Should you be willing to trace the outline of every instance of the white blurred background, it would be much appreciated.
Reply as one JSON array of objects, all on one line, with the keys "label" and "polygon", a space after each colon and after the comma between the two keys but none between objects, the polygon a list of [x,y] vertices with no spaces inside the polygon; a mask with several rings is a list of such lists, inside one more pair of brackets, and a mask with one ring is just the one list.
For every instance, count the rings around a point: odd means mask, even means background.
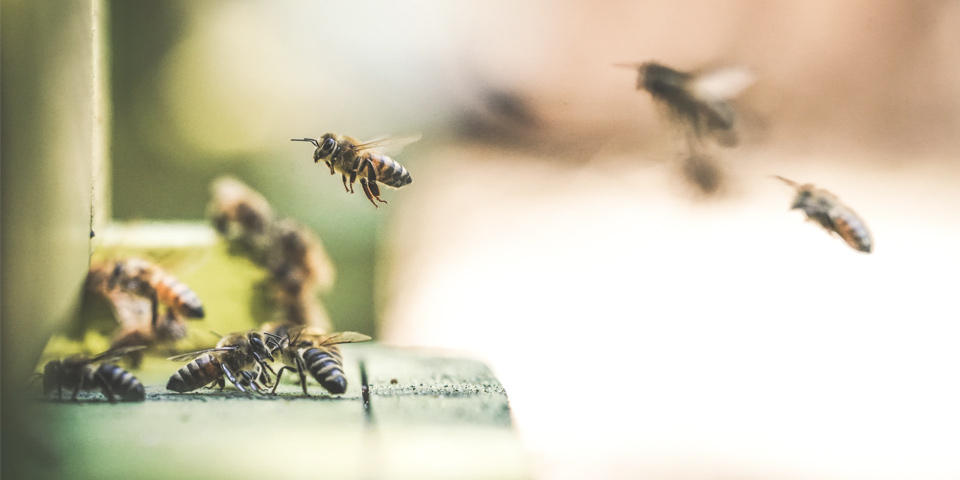
[{"label": "white blurred background", "polygon": [[[943,479],[960,477],[960,347],[960,316],[956,302],[960,231],[960,4],[954,1],[822,1],[781,3],[734,1],[574,2],[170,2],[158,7],[113,3],[115,215],[120,219],[202,217],[209,180],[222,173],[238,175],[276,203],[280,211],[310,223],[328,246],[346,284],[328,300],[335,325],[374,325],[384,343],[462,350],[489,362],[507,389],[518,429],[539,478],[650,478]],[[653,59],[679,69],[747,65],[759,78],[740,98],[743,140],[738,148],[711,151],[723,176],[719,193],[704,196],[681,175],[681,137],[644,92],[635,91],[635,74],[611,65]],[[421,132],[424,138],[395,157],[412,172],[414,184],[382,196],[391,203],[377,211],[310,162],[311,148],[288,140],[329,131],[360,137]],[[873,254],[862,255],[789,210],[793,190],[768,176],[776,174],[832,190],[864,218],[877,241]]]}]

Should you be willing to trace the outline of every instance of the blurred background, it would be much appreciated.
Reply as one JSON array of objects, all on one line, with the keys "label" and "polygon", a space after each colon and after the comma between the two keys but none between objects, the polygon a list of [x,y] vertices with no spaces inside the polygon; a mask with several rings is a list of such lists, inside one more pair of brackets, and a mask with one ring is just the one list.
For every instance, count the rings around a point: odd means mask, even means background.
[{"label": "blurred background", "polygon": [[[960,2],[869,1],[773,3],[756,0],[690,1],[624,2],[194,2],[106,2],[109,90],[109,194],[102,208],[113,221],[203,220],[213,178],[233,174],[263,194],[278,212],[313,227],[337,268],[336,287],[323,299],[335,329],[368,332],[387,344],[447,348],[486,360],[502,381],[537,478],[956,478],[960,473],[960,387],[955,380],[960,363],[960,314],[955,299],[960,232]],[[636,90],[636,73],[612,65],[651,59],[684,71],[735,64],[751,68],[758,80],[739,97],[741,144],[710,150],[710,177],[717,187],[705,192],[684,168],[682,135],[645,92]],[[361,138],[422,133],[422,139],[393,157],[412,173],[412,185],[382,192],[387,204],[375,210],[361,193],[346,195],[338,177],[312,162],[313,147],[290,138],[318,137],[327,131]],[[789,210],[793,190],[768,176],[778,175],[830,189],[864,218],[877,241],[873,254],[862,255]],[[25,112],[4,105],[4,120]],[[4,223],[4,244],[14,235]]]}]

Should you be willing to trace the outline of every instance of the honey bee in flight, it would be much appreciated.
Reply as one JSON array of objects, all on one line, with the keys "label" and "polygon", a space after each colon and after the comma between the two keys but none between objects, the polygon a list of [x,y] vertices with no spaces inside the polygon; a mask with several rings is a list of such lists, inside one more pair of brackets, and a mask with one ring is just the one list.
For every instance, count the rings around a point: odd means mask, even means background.
[{"label": "honey bee in flight", "polygon": [[[346,391],[347,381],[344,375],[342,356],[337,344],[371,341],[371,337],[355,332],[325,333],[314,327],[293,327],[286,325],[274,327],[274,332],[283,337],[279,355],[284,365],[278,372],[277,379],[272,392],[275,392],[284,370],[297,371],[304,395],[308,396],[306,372],[310,374],[319,384],[332,394],[341,394]],[[268,324],[265,328],[272,328]]]},{"label": "honey bee in flight", "polygon": [[156,328],[159,320],[158,303],[162,303],[179,316],[190,318],[203,318],[205,314],[203,306],[198,296],[186,285],[156,265],[141,259],[134,258],[116,262],[108,282],[108,289],[117,288],[150,299],[151,303],[151,326]]},{"label": "honey bee in flight", "polygon": [[263,388],[258,381],[269,387],[270,379],[266,371],[276,374],[266,362],[274,360],[273,353],[280,345],[280,338],[272,334],[250,331],[233,333],[222,337],[214,348],[169,357],[168,360],[177,361],[193,358],[193,360],[172,375],[169,380],[166,389],[182,393],[189,392],[214,383],[222,390],[225,385],[225,378],[241,391],[246,393],[244,386],[248,386],[258,393],[262,393]]},{"label": "honey bee in flight", "polygon": [[45,365],[42,380],[44,395],[56,390],[60,399],[64,388],[73,389],[71,400],[77,401],[80,390],[89,391],[100,390],[110,402],[116,402],[118,396],[121,401],[143,401],[145,397],[144,387],[135,376],[123,369],[106,361],[143,348],[144,347],[129,347],[131,348],[112,349],[92,357],[77,355],[67,357],[61,360],[52,360]]},{"label": "honey bee in flight", "polygon": [[318,139],[304,138],[290,140],[310,142],[315,146],[314,159],[315,163],[322,161],[329,167],[331,175],[340,172],[345,189],[350,193],[354,193],[353,186],[358,176],[364,192],[374,206],[378,207],[376,202],[387,203],[379,197],[380,193],[378,183],[397,188],[402,187],[412,182],[411,174],[401,165],[378,150],[389,146],[397,147],[419,140],[419,136],[404,138],[389,138],[362,143],[351,137],[331,133],[327,133]]},{"label": "honey bee in flight", "polygon": [[779,176],[774,177],[795,188],[797,193],[790,208],[802,210],[808,218],[820,225],[830,233],[834,233],[841,237],[849,246],[861,252],[870,253],[873,245],[872,237],[863,220],[851,209],[843,204],[832,194],[826,190],[816,188],[811,184],[801,184]]},{"label": "honey bee in flight", "polygon": [[[629,64],[616,64],[616,66],[631,68],[638,71],[637,89],[649,92],[655,100],[667,106],[672,115],[692,129],[693,136],[699,141],[708,133],[724,146],[734,146],[739,142],[735,131],[736,121],[736,112],[732,104],[732,99],[754,82],[754,75],[746,69],[738,67],[730,67],[691,73],[679,71],[655,62]],[[694,139],[688,137],[692,147]]]},{"label": "honey bee in flight", "polygon": [[263,267],[273,244],[271,229],[276,217],[269,203],[261,194],[237,179],[229,177],[220,177],[211,184],[212,199],[207,208],[208,216],[217,232],[228,242],[232,253],[240,253]]}]

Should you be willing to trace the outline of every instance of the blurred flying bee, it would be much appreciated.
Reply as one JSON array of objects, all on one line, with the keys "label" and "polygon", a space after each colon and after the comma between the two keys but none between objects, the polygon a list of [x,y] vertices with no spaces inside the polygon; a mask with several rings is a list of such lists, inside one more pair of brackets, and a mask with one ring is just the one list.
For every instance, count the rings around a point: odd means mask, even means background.
[{"label": "blurred flying bee", "polygon": [[262,393],[261,381],[269,388],[270,380],[267,370],[277,375],[266,362],[275,360],[272,354],[280,345],[280,338],[272,334],[250,331],[233,333],[222,337],[214,348],[188,353],[167,358],[173,361],[180,361],[190,358],[194,359],[170,377],[166,389],[182,393],[189,392],[214,383],[222,390],[225,385],[224,377],[242,392],[247,392],[244,386],[250,387],[258,393]]},{"label": "blurred flying bee", "polygon": [[413,182],[409,172],[401,165],[378,150],[388,146],[400,146],[418,140],[420,136],[393,139],[389,138],[362,143],[351,137],[328,133],[317,139],[306,138],[290,140],[310,142],[315,146],[314,158],[315,164],[322,160],[329,167],[331,175],[340,172],[345,189],[350,193],[354,193],[353,186],[358,176],[364,192],[374,206],[379,207],[374,200],[385,203],[380,197],[378,182],[391,187],[399,188]]},{"label": "blurred flying bee", "polygon": [[151,303],[151,325],[155,328],[159,322],[158,303],[162,303],[179,316],[190,318],[204,318],[203,306],[199,298],[191,289],[155,264],[139,259],[133,258],[124,261],[120,261],[116,263],[108,282],[108,289],[117,288],[150,299]]},{"label": "blurred flying bee", "polygon": [[212,183],[212,199],[208,207],[208,214],[215,228],[229,243],[232,248],[236,249],[259,265],[264,266],[273,242],[271,229],[276,217],[267,201],[261,194],[234,178],[222,177]]},{"label": "blurred flying bee", "polygon": [[705,195],[712,195],[718,192],[723,185],[724,175],[721,168],[714,159],[706,155],[696,153],[685,158],[682,167],[682,171],[687,181],[694,185]]},{"label": "blurred flying bee", "polygon": [[[733,146],[737,144],[738,140],[735,130],[736,113],[731,102],[733,98],[754,82],[754,75],[744,68],[730,67],[691,73],[679,71],[654,62],[615,65],[638,70],[637,89],[649,92],[655,100],[667,106],[672,115],[690,128],[694,138],[701,140],[706,135],[711,135],[724,146]],[[687,137],[693,148],[693,138]]]},{"label": "blurred flying bee", "polygon": [[[164,344],[170,344],[187,337],[187,327],[183,319],[169,310],[165,315],[161,316],[155,326],[144,322],[137,322],[131,321],[122,323],[121,329],[114,337],[111,343],[111,349],[123,348],[133,346],[142,346],[146,348]],[[131,352],[127,357],[131,368],[136,369],[140,367],[143,359],[143,351]]]},{"label": "blurred flying bee", "polygon": [[266,328],[273,328],[274,333],[283,337],[279,355],[284,365],[278,371],[276,383],[273,388],[274,393],[284,370],[297,371],[304,395],[308,395],[306,372],[310,374],[320,385],[332,394],[341,394],[346,391],[347,381],[344,375],[342,356],[337,345],[344,343],[354,343],[368,341],[371,337],[355,332],[326,333],[317,328],[283,325],[275,327],[266,324]]},{"label": "blurred flying bee", "polygon": [[816,188],[811,184],[801,184],[779,176],[775,177],[798,190],[790,209],[801,209],[809,219],[820,225],[830,233],[839,235],[850,247],[861,252],[870,253],[873,243],[871,235],[862,219],[852,210],[840,202],[836,196],[825,190]]},{"label": "blurred flying bee", "polygon": [[73,389],[71,399],[77,401],[80,390],[89,391],[100,390],[110,402],[116,402],[118,396],[121,401],[143,401],[145,397],[144,387],[136,377],[118,366],[104,362],[143,348],[144,347],[129,347],[131,348],[112,349],[92,357],[77,355],[67,357],[61,360],[52,360],[45,365],[42,376],[44,395],[57,390],[58,399],[62,398],[63,388]]}]

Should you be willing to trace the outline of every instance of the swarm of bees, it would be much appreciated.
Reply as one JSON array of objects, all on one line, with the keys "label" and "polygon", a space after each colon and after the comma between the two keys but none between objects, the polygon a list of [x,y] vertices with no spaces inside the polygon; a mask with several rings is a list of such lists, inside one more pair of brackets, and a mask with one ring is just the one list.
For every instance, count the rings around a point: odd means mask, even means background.
[{"label": "swarm of bees", "polygon": [[873,242],[871,235],[864,221],[851,209],[839,201],[836,196],[826,190],[817,188],[811,184],[801,184],[779,176],[774,177],[795,188],[797,192],[790,209],[798,209],[804,212],[808,219],[820,225],[829,233],[839,235],[851,248],[864,253],[871,253]]},{"label": "swarm of bees", "polygon": [[106,362],[138,350],[144,347],[128,347],[130,348],[112,349],[92,357],[81,355],[70,356],[63,359],[50,361],[45,365],[42,375],[43,394],[49,394],[56,390],[58,399],[62,399],[63,389],[72,389],[71,400],[78,401],[79,391],[93,391],[100,390],[109,401],[137,402],[145,400],[145,389],[137,378],[129,372],[115,365]]},{"label": "swarm of bees", "polygon": [[[156,264],[136,258],[92,265],[88,274],[86,288],[106,299],[112,308],[119,327],[111,345],[112,350],[136,346],[151,347],[155,345],[175,342],[186,337],[187,329],[184,319],[202,319],[205,315],[203,304],[197,295],[185,284]],[[129,360],[132,368],[138,368],[142,360],[143,352],[139,350],[129,352]],[[165,313],[160,313],[161,303],[165,308]]]},{"label": "swarm of bees", "polygon": [[381,199],[378,183],[391,187],[399,188],[411,183],[412,179],[408,171],[401,164],[379,151],[387,147],[398,147],[419,140],[419,136],[400,138],[389,138],[365,142],[361,142],[351,137],[330,133],[326,133],[318,139],[309,138],[291,139],[291,141],[311,142],[316,148],[313,157],[315,163],[324,162],[330,170],[330,174],[341,173],[343,185],[348,193],[354,193],[353,186],[358,177],[365,195],[375,207],[379,207],[377,202],[388,203]]}]

